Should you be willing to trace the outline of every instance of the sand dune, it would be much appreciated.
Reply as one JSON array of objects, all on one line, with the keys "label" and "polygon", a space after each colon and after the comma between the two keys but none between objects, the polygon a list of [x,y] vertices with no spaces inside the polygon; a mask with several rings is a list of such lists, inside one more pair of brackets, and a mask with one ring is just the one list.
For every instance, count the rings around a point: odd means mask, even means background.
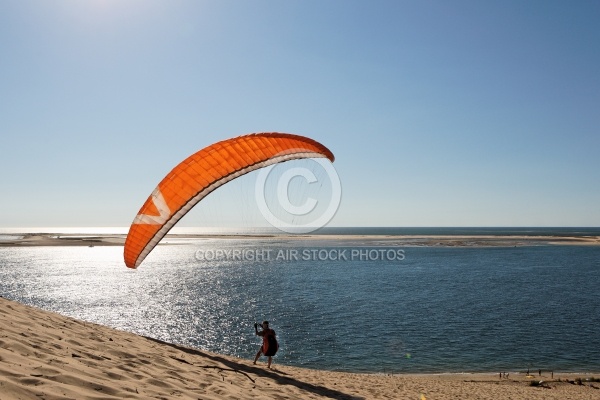
[{"label": "sand dune", "polygon": [[[345,399],[556,399],[566,400],[600,399],[600,383],[587,381],[593,374],[568,375],[555,373],[553,381],[546,372],[543,377],[527,378],[522,374],[512,373],[509,379],[500,379],[497,374],[405,375],[383,375],[330,372],[275,365],[273,370],[268,370],[263,362],[253,366],[251,361],[200,351],[69,318],[0,298],[0,399],[115,399],[119,398],[148,399],[318,399],[326,398]],[[542,387],[529,386],[533,379],[546,381]],[[574,382],[577,377],[583,378],[581,385],[566,382],[565,377]]]}]

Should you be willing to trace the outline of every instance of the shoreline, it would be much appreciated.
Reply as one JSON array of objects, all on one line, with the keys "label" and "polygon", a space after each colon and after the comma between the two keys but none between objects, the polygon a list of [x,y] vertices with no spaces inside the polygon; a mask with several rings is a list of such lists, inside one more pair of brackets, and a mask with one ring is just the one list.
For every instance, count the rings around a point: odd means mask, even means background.
[{"label": "shoreline", "polygon": [[[342,245],[379,245],[417,247],[512,247],[552,245],[600,246],[600,236],[581,236],[507,235],[318,235],[295,235],[291,234],[255,235],[211,234],[207,235],[193,234],[168,234],[158,245],[180,245],[209,240],[238,240],[284,242],[321,242],[325,244],[338,243]],[[124,246],[126,234],[96,234],[92,235],[55,233],[16,233],[4,234],[5,239],[0,238],[0,247],[62,246]]]},{"label": "shoreline", "polygon": [[499,373],[383,374],[354,373],[317,370],[274,364],[272,370],[267,369],[263,358],[254,366],[250,359],[242,359],[178,345],[75,319],[8,300],[0,297],[0,391],[3,399],[33,398],[46,399],[70,398],[85,399],[100,398],[113,399],[122,398],[143,399],[147,398],[220,399],[226,398],[281,399],[309,398],[364,399],[384,399],[393,398],[426,399],[466,398],[473,399],[511,399],[515,398],[571,400],[580,399],[600,399],[600,372],[566,373],[543,371],[541,378],[536,370],[532,376],[510,371],[508,379],[499,377]]}]

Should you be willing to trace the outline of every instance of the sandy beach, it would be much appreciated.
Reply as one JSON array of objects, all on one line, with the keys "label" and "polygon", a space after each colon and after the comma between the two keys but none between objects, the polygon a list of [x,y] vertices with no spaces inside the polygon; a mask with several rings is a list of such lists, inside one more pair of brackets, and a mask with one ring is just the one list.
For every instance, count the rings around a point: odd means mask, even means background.
[{"label": "sandy beach", "polygon": [[544,371],[540,377],[537,371],[528,377],[523,372],[511,371],[508,378],[500,378],[499,373],[467,374],[410,375],[357,374],[304,369],[274,364],[273,369],[267,369],[263,359],[256,366],[249,360],[225,356],[167,343],[98,325],[69,318],[0,298],[0,398],[4,400],[17,399],[113,399],[124,398],[147,399],[151,398],[170,399],[317,399],[324,398],[347,399],[557,399],[565,400],[600,399],[599,373],[566,374]]}]

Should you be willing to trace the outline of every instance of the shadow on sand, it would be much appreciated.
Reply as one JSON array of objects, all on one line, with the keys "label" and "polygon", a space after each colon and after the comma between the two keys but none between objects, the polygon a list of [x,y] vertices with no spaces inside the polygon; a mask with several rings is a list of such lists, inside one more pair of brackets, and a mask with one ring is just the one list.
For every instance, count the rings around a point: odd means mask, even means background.
[{"label": "shadow on sand", "polygon": [[266,369],[258,367],[250,366],[235,362],[219,356],[208,354],[199,350],[170,343],[150,337],[144,336],[148,340],[167,346],[171,347],[188,354],[202,357],[222,364],[232,369],[248,374],[252,374],[258,377],[268,378],[282,385],[292,385],[302,390],[333,399],[362,400],[364,397],[354,396],[322,386],[312,384],[289,377],[284,373],[280,371]]}]

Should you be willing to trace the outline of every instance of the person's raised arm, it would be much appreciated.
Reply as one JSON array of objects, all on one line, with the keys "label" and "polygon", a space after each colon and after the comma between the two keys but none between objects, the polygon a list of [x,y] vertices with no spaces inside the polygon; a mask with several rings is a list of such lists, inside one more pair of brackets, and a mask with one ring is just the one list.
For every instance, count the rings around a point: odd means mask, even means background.
[{"label": "person's raised arm", "polygon": [[[255,330],[255,334],[259,336],[263,336],[264,334],[264,330],[260,332],[258,330],[258,325],[260,324],[256,323],[254,324]],[[262,329],[262,326],[261,327]]]}]

